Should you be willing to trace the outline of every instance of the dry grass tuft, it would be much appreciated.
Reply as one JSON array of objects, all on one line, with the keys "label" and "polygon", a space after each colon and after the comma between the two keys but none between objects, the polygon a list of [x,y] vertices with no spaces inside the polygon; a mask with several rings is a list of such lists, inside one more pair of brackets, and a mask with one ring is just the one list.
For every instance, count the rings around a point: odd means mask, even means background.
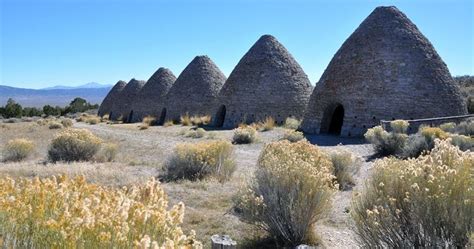
[{"label": "dry grass tuft", "polygon": [[333,166],[334,171],[333,173],[339,186],[339,190],[348,190],[352,188],[355,184],[353,177],[353,175],[357,173],[360,168],[362,161],[361,159],[357,157],[352,153],[348,150],[342,148],[338,147],[330,151],[329,153]]},{"label": "dry grass tuft", "polygon": [[96,155],[95,157],[97,162],[112,162],[115,158],[118,152],[118,145],[113,143],[104,143],[106,144],[102,144],[100,149]]},{"label": "dry grass tuft", "polygon": [[49,122],[49,129],[62,129],[63,127],[64,126],[60,123],[56,121],[53,121]]},{"label": "dry grass tuft", "polygon": [[68,128],[73,126],[73,122],[72,120],[68,118],[63,118],[65,119],[61,119],[61,124],[64,126],[62,127]]},{"label": "dry grass tuft", "polygon": [[151,116],[147,116],[143,118],[142,123],[143,124],[148,126],[152,126],[155,125],[156,121],[156,118]]},{"label": "dry grass tuft", "polygon": [[273,117],[267,117],[263,122],[258,125],[262,128],[260,128],[260,131],[269,131],[274,129],[275,127],[275,121]]},{"label": "dry grass tuft", "polygon": [[297,119],[288,117],[289,118],[286,118],[284,125],[284,127],[288,129],[297,130],[299,127],[301,123],[301,121]]},{"label": "dry grass tuft", "polygon": [[305,140],[304,134],[301,132],[293,130],[289,130],[284,133],[282,138],[283,140],[287,140],[291,142],[297,142],[303,140]]}]

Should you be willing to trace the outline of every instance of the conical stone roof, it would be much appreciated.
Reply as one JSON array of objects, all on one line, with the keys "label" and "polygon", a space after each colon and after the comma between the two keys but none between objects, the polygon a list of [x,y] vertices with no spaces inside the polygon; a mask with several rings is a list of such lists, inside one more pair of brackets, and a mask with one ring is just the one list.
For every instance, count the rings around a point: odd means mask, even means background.
[{"label": "conical stone roof", "polygon": [[293,57],[282,44],[278,42],[276,38],[270,35],[263,35],[250,49],[239,62],[230,75],[219,95],[219,101],[214,119],[217,126],[223,126],[228,128],[237,126],[239,123],[244,122],[250,123],[262,120],[270,116],[274,118],[277,123],[283,123],[287,117],[302,118],[306,106],[308,102],[312,89],[309,79],[300,66]]},{"label": "conical stone roof", "polygon": [[140,91],[136,100],[133,104],[132,110],[133,108],[134,113],[132,121],[141,121],[145,117],[149,115],[157,119],[158,123],[163,123],[161,122],[165,120],[160,120],[164,103],[165,97],[171,87],[176,80],[175,75],[169,69],[161,67],[153,74]]},{"label": "conical stone roof", "polygon": [[120,80],[113,86],[102,102],[100,106],[98,111],[98,115],[102,117],[103,116],[107,114],[111,115],[110,114],[110,110],[111,111],[114,105],[118,104],[118,99],[120,95],[120,93],[125,87],[127,83],[124,81]]},{"label": "conical stone roof", "polygon": [[396,7],[377,7],[344,43],[334,56],[323,74],[312,95],[301,127],[303,131],[310,133],[320,133],[331,132],[338,134],[338,125],[342,136],[356,136],[363,135],[367,129],[379,124],[380,120],[429,118],[466,114],[467,110],[459,91],[450,74],[447,67],[428,40],[406,16]]},{"label": "conical stone roof", "polygon": [[187,113],[190,115],[212,115],[212,110],[220,90],[226,79],[225,75],[220,70],[208,56],[197,56],[192,60],[179,76],[167,94],[165,107],[167,112],[166,119],[173,120],[179,120],[179,117]]},{"label": "conical stone roof", "polygon": [[132,108],[133,103],[137,100],[138,94],[146,82],[142,80],[137,80],[134,78],[129,81],[125,87],[121,92],[118,101],[117,109],[114,108],[112,111],[114,115],[113,119],[117,119],[118,117],[122,116],[124,122],[129,122],[131,117],[133,117]]}]

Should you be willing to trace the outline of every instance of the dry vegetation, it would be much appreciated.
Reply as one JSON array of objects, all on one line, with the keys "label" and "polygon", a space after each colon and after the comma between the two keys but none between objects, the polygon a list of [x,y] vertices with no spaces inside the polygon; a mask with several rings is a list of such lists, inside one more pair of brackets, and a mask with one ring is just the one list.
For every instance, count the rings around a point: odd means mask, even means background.
[{"label": "dry vegetation", "polygon": [[[389,168],[394,172],[384,169],[384,185],[395,191],[396,187],[391,186],[392,175],[401,174],[404,167],[416,169],[440,168],[433,158],[443,158],[442,154],[457,166],[459,160],[472,160],[472,152],[462,152],[451,146],[448,153],[440,152],[408,161],[400,159],[385,159],[383,163],[397,166],[377,167],[372,171],[372,163],[368,158],[373,154],[372,145],[325,146],[321,149],[310,145],[301,134],[292,130],[299,125],[297,120],[287,120],[284,128],[276,127],[266,132],[257,132],[255,125],[245,126],[235,130],[206,131],[192,123],[190,118],[190,127],[170,125],[150,126],[145,130],[137,130],[137,124],[108,125],[102,122],[92,126],[84,122],[73,122],[73,128],[86,129],[94,138],[90,141],[100,141],[97,150],[84,162],[48,162],[48,152],[55,138],[70,132],[72,128],[48,129],[49,123],[56,119],[44,119],[33,122],[4,123],[0,125],[0,151],[4,151],[9,140],[26,138],[34,143],[34,150],[20,162],[5,162],[0,164],[0,174],[18,179],[25,177],[30,180],[35,177],[48,178],[64,174],[70,178],[85,176],[88,184],[94,184],[108,193],[117,193],[124,186],[143,187],[146,180],[168,174],[181,176],[159,184],[167,195],[170,205],[178,205],[182,201],[187,209],[181,226],[184,234],[192,235],[191,229],[196,231],[196,238],[209,248],[209,237],[214,234],[228,234],[244,248],[274,248],[276,245],[271,235],[280,234],[277,239],[278,245],[293,245],[302,242],[322,245],[329,248],[347,248],[362,246],[359,241],[363,236],[355,213],[349,214],[352,192],[363,192],[358,197],[366,196],[375,197],[377,193],[370,192],[371,183],[379,185],[379,168]],[[471,141],[472,125],[466,123],[457,125],[449,124],[436,129],[426,129],[414,135],[407,136],[401,154],[408,146],[409,140],[416,139],[425,142],[439,137],[444,139],[445,149],[450,143],[465,148]],[[409,189],[413,205],[420,208],[433,207],[443,210],[448,205],[424,199],[427,195],[416,196]],[[379,197],[374,202],[364,201],[364,213],[369,208],[373,213],[392,199]],[[446,185],[454,178],[446,178],[440,185],[457,193],[467,193],[465,182],[461,184]],[[378,226],[370,223],[365,232],[369,238],[377,238]],[[432,188],[420,184],[423,180],[421,174],[404,184],[408,188],[416,182],[420,188]],[[249,203],[238,202],[240,209],[234,209],[237,193],[246,194]],[[307,140],[324,143],[334,138],[309,136]],[[295,135],[297,142],[280,141],[287,134]],[[451,239],[449,243],[465,243],[468,238],[456,235],[457,240]],[[291,230],[272,229],[280,224],[292,224]],[[147,238],[143,236],[136,237],[132,240],[146,242]],[[398,124],[397,134],[403,134],[403,124]],[[271,194],[280,195],[281,202],[275,202]],[[247,144],[231,145],[237,141],[251,141]],[[247,186],[254,192],[238,192]],[[455,213],[461,217],[472,217],[472,214]],[[372,239],[373,245],[384,245],[380,241]],[[275,223],[268,217],[279,217],[279,221]],[[413,209],[406,209],[409,214],[417,215]],[[363,188],[365,179],[369,181],[367,189]],[[380,137],[386,138],[385,131],[380,131]],[[283,205],[291,200],[296,205]],[[81,144],[88,139],[76,139]],[[173,162],[176,170],[169,171]],[[467,198],[472,205],[472,194]],[[150,235],[150,240],[160,241]],[[455,220],[462,227],[464,222]],[[258,216],[252,212],[256,210],[260,212]],[[390,224],[383,220],[378,224]],[[259,203],[268,204],[262,208]],[[199,131],[205,135],[195,135]],[[460,200],[452,196],[450,200]]]}]

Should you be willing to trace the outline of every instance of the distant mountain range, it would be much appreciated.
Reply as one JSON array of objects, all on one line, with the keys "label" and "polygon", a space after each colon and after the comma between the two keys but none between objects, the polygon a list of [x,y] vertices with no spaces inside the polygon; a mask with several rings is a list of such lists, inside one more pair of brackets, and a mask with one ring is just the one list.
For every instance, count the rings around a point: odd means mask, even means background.
[{"label": "distant mountain range", "polygon": [[66,86],[57,86],[40,89],[35,89],[19,88],[0,85],[0,106],[4,106],[8,99],[11,98],[25,107],[41,107],[48,104],[54,106],[67,106],[75,97],[80,97],[85,99],[92,104],[100,104],[112,87],[112,85],[105,85],[93,82],[74,87]]}]

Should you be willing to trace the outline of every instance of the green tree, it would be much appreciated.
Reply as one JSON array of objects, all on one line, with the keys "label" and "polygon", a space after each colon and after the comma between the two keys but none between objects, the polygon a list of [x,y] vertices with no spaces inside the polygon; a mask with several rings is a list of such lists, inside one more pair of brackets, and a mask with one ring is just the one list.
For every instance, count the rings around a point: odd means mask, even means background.
[{"label": "green tree", "polygon": [[70,110],[70,112],[75,113],[79,112],[83,112],[89,109],[90,107],[90,105],[86,100],[79,97],[77,97],[69,104]]},{"label": "green tree", "polygon": [[19,119],[22,115],[22,106],[14,101],[12,98],[9,98],[5,107],[4,108],[4,115],[2,115],[6,118],[18,117]]},{"label": "green tree", "polygon": [[43,108],[43,111],[45,115],[50,116],[57,116],[61,115],[61,111],[56,108],[49,105],[45,105]]},{"label": "green tree", "polygon": [[27,107],[23,108],[23,116],[33,117],[34,116],[41,116],[43,114],[42,110],[39,109],[34,107]]}]

